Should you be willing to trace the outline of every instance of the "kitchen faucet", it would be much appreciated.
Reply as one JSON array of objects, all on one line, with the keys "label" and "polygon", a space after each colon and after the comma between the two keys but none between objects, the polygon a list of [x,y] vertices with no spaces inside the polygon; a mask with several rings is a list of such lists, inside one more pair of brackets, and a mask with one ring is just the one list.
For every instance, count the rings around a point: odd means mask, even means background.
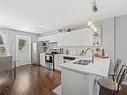
[{"label": "kitchen faucet", "polygon": [[93,64],[94,62],[94,50],[90,48],[87,48],[85,51],[85,56],[88,50],[90,50],[92,51],[92,60],[91,60]]}]

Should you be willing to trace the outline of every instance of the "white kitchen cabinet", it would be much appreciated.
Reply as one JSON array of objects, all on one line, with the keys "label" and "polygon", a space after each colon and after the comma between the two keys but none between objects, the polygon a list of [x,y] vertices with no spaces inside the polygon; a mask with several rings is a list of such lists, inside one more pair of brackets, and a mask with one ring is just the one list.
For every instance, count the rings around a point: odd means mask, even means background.
[{"label": "white kitchen cabinet", "polygon": [[38,41],[44,41],[45,39],[45,37],[42,37],[38,38]]},{"label": "white kitchen cabinet", "polygon": [[64,39],[64,46],[93,46],[93,32],[90,28],[86,28],[84,29],[76,30],[69,32],[64,33],[64,37],[63,35]]},{"label": "white kitchen cabinet", "polygon": [[49,41],[50,40],[50,36],[43,36],[45,37],[41,37],[37,40],[40,41]]},{"label": "white kitchen cabinet", "polygon": [[63,44],[64,42],[64,46],[73,46],[71,45],[72,43],[72,32],[66,32],[67,33],[64,33],[63,37],[64,39]]},{"label": "white kitchen cabinet", "polygon": [[62,85],[62,94],[60,95],[90,95],[89,92],[89,85],[90,81],[89,76],[88,74],[83,74],[76,72],[66,69],[62,68],[62,72],[61,75],[62,83],[61,81]]},{"label": "white kitchen cabinet", "polygon": [[49,41],[52,42],[58,42],[56,41],[57,39],[57,34],[52,35],[48,36],[50,37]]},{"label": "white kitchen cabinet", "polygon": [[72,40],[70,45],[73,46],[80,46],[81,40],[81,35],[80,30],[74,30],[76,31],[72,31],[71,37],[71,41]]},{"label": "white kitchen cabinet", "polygon": [[59,65],[63,63],[63,55],[61,54],[55,54],[54,57],[54,65],[56,70],[61,70],[61,67]]},{"label": "white kitchen cabinet", "polygon": [[59,65],[59,54],[55,54],[54,57],[54,63],[55,69],[57,69],[58,71]]},{"label": "white kitchen cabinet", "polygon": [[45,66],[45,53],[40,53],[40,64],[41,66]]},{"label": "white kitchen cabinet", "polygon": [[80,35],[81,39],[81,43],[80,41],[82,47],[83,46],[93,46],[93,31],[89,28],[84,28],[86,29],[81,29],[80,31],[81,37]]},{"label": "white kitchen cabinet", "polygon": [[64,34],[62,33],[58,33],[58,35],[56,37],[57,45],[59,46],[63,46],[64,44],[64,36],[63,38]]},{"label": "white kitchen cabinet", "polygon": [[57,42],[57,45],[60,46],[93,46],[93,31],[89,28],[83,28],[85,29],[75,30],[70,32],[60,33],[59,33],[52,35],[39,38],[39,40],[44,41]]}]

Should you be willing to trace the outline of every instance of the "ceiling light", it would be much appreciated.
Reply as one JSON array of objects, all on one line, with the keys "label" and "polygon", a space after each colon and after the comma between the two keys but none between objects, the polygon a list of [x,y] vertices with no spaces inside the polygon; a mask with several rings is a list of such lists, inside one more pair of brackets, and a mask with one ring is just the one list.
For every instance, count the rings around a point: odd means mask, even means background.
[{"label": "ceiling light", "polygon": [[95,32],[97,32],[98,31],[96,27],[95,26],[91,29]]},{"label": "ceiling light", "polygon": [[98,31],[94,24],[93,24],[89,27],[95,32],[97,32]]},{"label": "ceiling light", "polygon": [[95,27],[93,23],[90,27],[91,28]]},{"label": "ceiling light", "polygon": [[88,26],[90,26],[94,23],[91,21],[90,21],[88,22]]},{"label": "ceiling light", "polygon": [[96,1],[94,0],[90,0],[90,2],[92,6],[90,7],[92,7],[92,11],[95,12],[99,11],[98,10],[96,3]]},{"label": "ceiling light", "polygon": [[[95,12],[97,12],[98,8],[97,10],[96,1],[94,0],[88,0],[90,1],[90,5],[93,5],[92,6],[92,10],[93,14]],[[95,26],[92,21],[89,21],[88,23],[88,27],[89,27],[95,32],[97,32],[98,31],[96,27]],[[91,10],[91,6],[90,7]]]},{"label": "ceiling light", "polygon": [[39,28],[42,28],[42,25],[38,25]]}]

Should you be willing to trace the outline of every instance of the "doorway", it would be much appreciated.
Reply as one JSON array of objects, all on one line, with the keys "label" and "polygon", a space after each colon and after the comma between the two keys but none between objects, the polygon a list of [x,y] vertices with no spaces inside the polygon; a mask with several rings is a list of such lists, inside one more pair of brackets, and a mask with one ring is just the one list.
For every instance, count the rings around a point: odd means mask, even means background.
[{"label": "doorway", "polygon": [[27,64],[31,64],[31,37],[25,36],[16,35],[16,56],[17,66],[26,65]]}]

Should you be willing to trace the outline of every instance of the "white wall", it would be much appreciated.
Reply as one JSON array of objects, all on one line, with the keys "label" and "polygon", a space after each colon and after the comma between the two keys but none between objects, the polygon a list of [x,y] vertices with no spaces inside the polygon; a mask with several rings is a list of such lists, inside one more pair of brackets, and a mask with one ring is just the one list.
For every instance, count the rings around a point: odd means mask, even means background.
[{"label": "white wall", "polygon": [[31,37],[31,42],[37,41],[37,40],[39,36],[39,35],[31,33],[23,32],[24,31],[20,31],[16,30],[18,31],[14,30],[14,34],[13,47],[13,60],[16,60],[16,35],[26,36]]},{"label": "white wall", "polygon": [[115,58],[115,49],[114,44],[115,42],[114,37],[115,39],[114,32],[114,18],[107,18],[109,19],[102,20],[100,23],[102,27],[102,31],[103,29],[102,34],[102,45],[104,48],[106,53],[108,53],[108,54],[111,59],[111,61],[109,73],[113,72],[114,63],[115,61],[114,62]]},{"label": "white wall", "polygon": [[103,30],[102,33],[102,46],[103,46],[105,50],[109,55],[113,62],[114,58],[114,18],[109,18],[107,19],[106,19],[102,21],[101,20],[102,30]]},{"label": "white wall", "polygon": [[[122,61],[122,63],[127,65],[127,43],[126,45],[127,37],[127,14],[126,16],[122,16],[115,18],[115,29],[116,43],[115,47],[116,53],[116,58],[120,58]],[[127,85],[127,76],[126,79],[124,83],[125,84]]]},{"label": "white wall", "polygon": [[122,59],[122,62],[125,64],[127,64],[127,43],[126,45],[127,37],[127,16],[119,16],[121,17],[117,17],[115,20],[115,24],[116,36],[116,57]]}]

